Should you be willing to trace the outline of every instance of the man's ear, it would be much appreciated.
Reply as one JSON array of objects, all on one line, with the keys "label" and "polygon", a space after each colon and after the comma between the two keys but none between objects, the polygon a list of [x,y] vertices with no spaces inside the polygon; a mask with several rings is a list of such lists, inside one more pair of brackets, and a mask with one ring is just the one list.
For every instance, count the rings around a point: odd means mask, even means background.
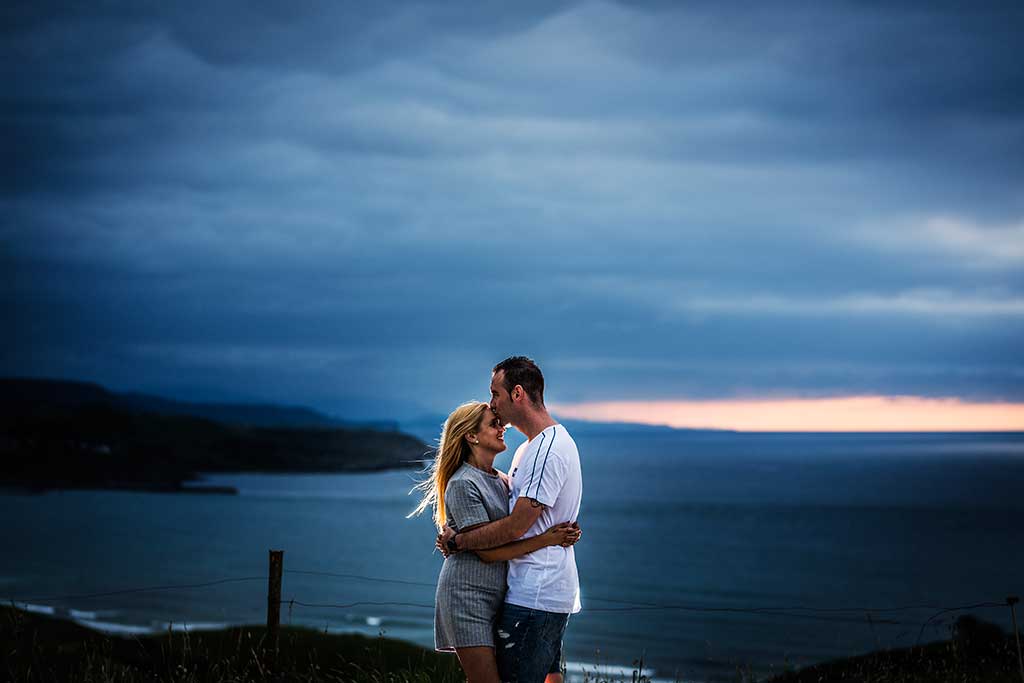
[{"label": "man's ear", "polygon": [[510,396],[513,401],[517,401],[521,399],[524,393],[524,391],[521,385],[515,385],[510,395]]}]

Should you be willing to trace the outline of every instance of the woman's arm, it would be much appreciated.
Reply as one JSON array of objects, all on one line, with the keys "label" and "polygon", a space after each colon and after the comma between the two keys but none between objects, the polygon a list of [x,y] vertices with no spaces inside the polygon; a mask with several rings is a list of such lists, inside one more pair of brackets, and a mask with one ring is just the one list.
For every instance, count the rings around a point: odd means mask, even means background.
[{"label": "woman's arm", "polygon": [[573,523],[568,522],[553,526],[543,533],[526,539],[519,540],[491,549],[473,551],[484,563],[490,563],[509,560],[535,551],[551,545],[560,545],[567,547],[575,544],[581,536],[581,530]]}]

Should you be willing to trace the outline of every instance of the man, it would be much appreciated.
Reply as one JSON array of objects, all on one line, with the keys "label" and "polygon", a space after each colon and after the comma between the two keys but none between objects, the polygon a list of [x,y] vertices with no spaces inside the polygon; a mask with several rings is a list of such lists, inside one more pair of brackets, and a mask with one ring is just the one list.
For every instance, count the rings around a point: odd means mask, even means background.
[{"label": "man", "polygon": [[[515,356],[498,363],[492,371],[490,406],[502,422],[512,424],[529,439],[516,450],[510,468],[509,517],[456,535],[448,529],[438,540],[447,552],[493,548],[524,537],[532,537],[559,523],[576,521],[581,503],[582,481],[579,454],[575,443],[565,428],[549,415],[543,400],[544,380],[539,367],[530,358]],[[508,562],[508,593],[497,624],[496,655],[500,680],[524,683],[562,683],[561,664],[561,640],[569,615],[580,611],[579,585],[573,547],[550,546]]]}]

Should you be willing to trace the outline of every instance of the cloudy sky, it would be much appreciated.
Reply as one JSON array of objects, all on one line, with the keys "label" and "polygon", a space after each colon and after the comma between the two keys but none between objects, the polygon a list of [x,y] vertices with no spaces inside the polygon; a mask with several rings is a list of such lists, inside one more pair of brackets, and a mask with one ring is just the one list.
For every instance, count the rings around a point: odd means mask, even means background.
[{"label": "cloudy sky", "polygon": [[3,145],[0,306],[8,338],[0,351],[0,375],[85,379],[112,387],[201,400],[245,399],[300,403],[350,417],[407,417],[485,395],[493,362],[519,352],[538,358],[548,377],[548,401],[583,417],[600,405],[630,419],[654,409],[775,403],[831,406],[862,398],[1021,408],[1024,400],[1024,74],[1019,67],[1024,16],[1020,3],[850,3],[492,2],[7,3],[2,11]]}]

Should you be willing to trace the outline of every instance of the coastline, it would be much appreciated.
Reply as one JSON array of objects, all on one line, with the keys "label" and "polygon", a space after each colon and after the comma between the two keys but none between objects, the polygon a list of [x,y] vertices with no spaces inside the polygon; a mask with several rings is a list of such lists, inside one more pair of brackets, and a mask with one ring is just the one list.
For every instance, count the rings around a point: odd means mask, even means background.
[{"label": "coastline", "polygon": [[181,403],[152,396],[112,393],[98,385],[72,382],[0,378],[0,457],[7,465],[0,475],[0,491],[13,489],[32,493],[63,489],[125,490],[164,493],[237,494],[229,488],[207,486],[200,481],[206,472],[251,472],[302,473],[366,472],[416,467],[429,448],[414,436],[399,431],[394,423],[355,423],[341,421],[305,408],[289,406],[197,404]]}]

